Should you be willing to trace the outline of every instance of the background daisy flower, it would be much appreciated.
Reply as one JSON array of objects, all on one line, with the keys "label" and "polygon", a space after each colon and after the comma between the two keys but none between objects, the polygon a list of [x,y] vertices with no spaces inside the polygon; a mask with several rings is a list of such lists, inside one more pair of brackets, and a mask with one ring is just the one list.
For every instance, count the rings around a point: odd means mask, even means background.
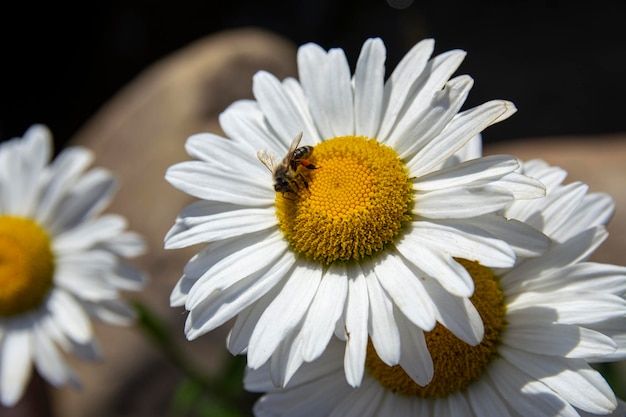
[{"label": "background daisy flower", "polygon": [[343,346],[339,343],[331,343],[326,353],[318,361],[302,366],[285,389],[276,389],[268,378],[268,366],[248,371],[244,384],[249,391],[269,392],[257,402],[254,409],[256,416],[414,416],[499,416],[576,416],[599,415],[625,416],[626,404],[616,398],[609,385],[589,363],[625,360],[626,353],[626,267],[584,261],[606,237],[604,226],[613,212],[613,202],[607,195],[599,193],[587,194],[587,186],[579,182],[562,185],[566,172],[536,159],[525,164],[524,171],[535,176],[545,183],[549,193],[545,199],[514,202],[506,214],[528,222],[555,237],[551,249],[540,257],[521,259],[511,268],[496,271],[474,263],[463,263],[475,281],[476,289],[472,299],[485,323],[485,337],[478,346],[469,346],[440,325],[424,336],[434,360],[435,373],[431,382],[425,385],[417,384],[413,375],[421,363],[408,361],[401,366],[389,367],[370,347],[366,363],[367,372],[360,387],[355,389],[344,382],[342,364]]},{"label": "background daisy flower", "polygon": [[544,252],[549,240],[537,230],[498,214],[515,199],[543,197],[545,188],[537,181],[516,171],[519,162],[511,156],[495,156],[459,162],[457,153],[486,127],[505,119],[516,111],[512,102],[497,100],[460,112],[474,80],[466,75],[451,78],[466,54],[458,49],[430,58],[435,44],[429,38],[413,47],[385,82],[385,47],[379,38],[364,43],[353,76],[342,49],[325,50],[312,43],[298,49],[299,80],[289,78],[281,82],[268,72],[257,72],[252,83],[255,100],[238,100],[222,113],[219,121],[228,138],[206,133],[189,137],[185,149],[194,160],[170,166],[165,177],[175,187],[201,200],[183,210],[166,236],[165,247],[171,249],[202,243],[209,244],[189,261],[171,296],[171,306],[184,306],[189,312],[184,331],[191,340],[237,317],[227,343],[232,354],[247,353],[248,364],[255,369],[270,360],[275,384],[282,386],[302,363],[320,356],[334,333],[346,340],[345,373],[350,384],[358,386],[363,376],[368,337],[382,360],[389,365],[401,364],[409,351],[423,363],[418,380],[425,384],[433,375],[432,363],[422,335],[440,323],[469,344],[477,345],[483,337],[483,323],[469,299],[474,290],[473,279],[457,259],[466,259],[494,268],[513,266],[517,255],[531,256]]},{"label": "background daisy flower", "polygon": [[39,374],[52,385],[78,384],[78,379],[63,358],[60,349],[86,360],[94,360],[100,356],[89,317],[115,324],[128,324],[134,319],[134,312],[120,297],[120,291],[142,289],[146,277],[125,261],[144,252],[144,240],[138,235],[126,230],[126,221],[122,216],[101,213],[108,205],[115,191],[115,181],[110,172],[96,168],[85,172],[93,158],[90,151],[81,147],[68,147],[49,164],[52,154],[51,134],[45,126],[35,125],[22,136],[0,144],[0,402],[7,407],[18,403],[32,372],[33,364]]}]

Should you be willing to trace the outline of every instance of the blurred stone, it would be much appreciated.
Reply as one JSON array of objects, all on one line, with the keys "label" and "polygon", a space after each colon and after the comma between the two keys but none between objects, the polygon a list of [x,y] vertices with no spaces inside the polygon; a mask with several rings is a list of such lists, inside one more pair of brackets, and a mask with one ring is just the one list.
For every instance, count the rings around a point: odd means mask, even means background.
[{"label": "blurred stone", "polygon": [[[194,200],[164,181],[166,168],[178,162],[190,160],[184,149],[185,138],[197,132],[220,132],[218,114],[235,100],[252,97],[252,76],[257,70],[266,69],[281,79],[296,74],[295,45],[270,33],[250,29],[225,32],[199,40],[148,68],[99,111],[73,139],[72,143],[86,146],[96,153],[95,165],[111,169],[119,178],[121,187],[109,211],[127,216],[131,230],[144,234],[152,251],[134,263],[150,273],[151,279],[145,292],[128,294],[129,299],[138,300],[163,319],[174,339],[190,358],[208,372],[217,370],[228,354],[225,348],[227,325],[190,343],[182,333],[186,316],[184,309],[169,307],[169,295],[188,259],[198,251],[198,247],[167,251],[163,249],[163,239],[179,211]],[[97,365],[70,359],[83,383],[83,390],[64,388],[51,390],[54,415],[66,417],[151,417],[165,415],[176,386],[183,376],[135,327],[125,328],[96,324],[96,335],[102,346],[104,360]],[[485,154],[510,153],[522,159],[542,158],[548,163],[565,168],[569,173],[568,181],[581,180],[590,185],[592,191],[604,191],[612,195],[618,207],[609,228],[610,236],[594,257],[597,261],[622,264],[626,235],[626,134],[602,137],[532,139],[485,145]]]}]

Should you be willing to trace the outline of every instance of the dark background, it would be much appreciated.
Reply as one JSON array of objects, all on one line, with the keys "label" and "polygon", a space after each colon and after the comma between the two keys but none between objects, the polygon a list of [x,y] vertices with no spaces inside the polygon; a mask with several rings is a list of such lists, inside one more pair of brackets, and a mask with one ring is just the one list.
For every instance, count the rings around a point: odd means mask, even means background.
[{"label": "dark background", "polygon": [[77,3],[74,7],[26,2],[4,2],[0,9],[2,77],[0,124],[0,141],[21,135],[31,123],[41,122],[51,127],[58,146],[68,139],[110,98],[139,73],[156,61],[197,39],[220,30],[248,26],[267,28],[299,44],[313,40],[326,48],[338,46],[344,49],[353,65],[362,43],[368,37],[381,35],[388,48],[387,74],[411,46],[423,37],[435,37],[437,53],[456,48],[466,49],[468,56],[458,72],[473,75],[475,84],[465,108],[496,98],[511,99],[520,110],[512,118],[489,129],[485,139],[491,141],[543,136],[600,134],[626,131],[626,42],[626,1],[569,2],[565,1],[486,1],[354,0],[262,1],[258,0],[204,1],[179,0],[168,4],[137,0],[119,1]]}]

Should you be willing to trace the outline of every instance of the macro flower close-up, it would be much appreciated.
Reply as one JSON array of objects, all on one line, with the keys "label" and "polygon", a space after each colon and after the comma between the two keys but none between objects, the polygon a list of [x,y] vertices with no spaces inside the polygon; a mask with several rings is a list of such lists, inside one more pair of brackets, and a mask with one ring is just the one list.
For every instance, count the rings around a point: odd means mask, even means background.
[{"label": "macro flower close-up", "polygon": [[245,387],[251,391],[266,393],[256,404],[254,410],[257,417],[337,416],[380,417],[387,416],[486,417],[531,416],[535,417],[608,415],[622,417],[626,414],[626,403],[616,398],[610,386],[592,364],[625,360],[626,353],[626,267],[587,261],[607,236],[605,225],[613,214],[614,204],[608,194],[588,193],[588,187],[580,181],[562,185],[567,173],[538,159],[524,163],[523,172],[540,180],[547,186],[547,198],[530,201],[514,201],[504,215],[526,222],[551,237],[554,243],[544,255],[532,258],[519,257],[514,267],[500,269],[489,268],[474,262],[462,263],[474,280],[476,290],[471,299],[485,323],[485,337],[477,347],[468,345],[440,325],[424,335],[434,362],[434,376],[428,384],[416,383],[409,370],[385,364],[373,349],[368,349],[365,375],[361,387],[353,388],[346,383],[342,367],[343,345],[334,340],[319,360],[303,365],[284,389],[272,386],[269,365],[247,372]]},{"label": "macro flower close-up", "polygon": [[521,258],[540,256],[550,245],[542,231],[505,216],[501,212],[515,201],[542,198],[546,190],[541,182],[520,172],[518,159],[507,155],[467,158],[463,154],[487,127],[506,119],[517,110],[510,101],[495,100],[461,111],[474,81],[470,76],[454,75],[465,56],[465,51],[453,50],[433,56],[434,41],[428,38],[416,44],[385,79],[386,48],[380,38],[364,42],[353,73],[342,49],[325,50],[313,43],[302,45],[297,52],[298,77],[281,80],[262,70],[253,77],[254,100],[237,100],[220,115],[220,125],[226,136],[200,132],[188,138],[185,149],[194,160],[177,163],[167,170],[166,178],[173,186],[200,200],[182,210],[164,240],[167,250],[202,244],[206,245],[186,265],[170,299],[172,306],[184,306],[189,312],[184,331],[192,340],[234,319],[228,339],[230,353],[247,355],[248,366],[256,369],[269,362],[273,384],[283,387],[302,364],[318,359],[334,336],[346,342],[342,365],[348,385],[359,387],[373,351],[384,366],[402,365],[413,381],[425,386],[437,371],[423,333],[442,328],[470,346],[479,346],[488,328],[470,298],[475,292],[474,270],[510,268]]},{"label": "macro flower close-up", "polygon": [[67,147],[50,163],[53,153],[51,132],[43,125],[34,125],[22,136],[0,143],[0,403],[4,406],[13,406],[21,399],[34,370],[52,386],[79,385],[79,380],[63,355],[69,354],[88,361],[99,359],[101,355],[92,327],[91,318],[111,324],[122,325],[132,323],[136,313],[120,296],[122,291],[136,291],[142,289],[146,279],[144,275],[128,263],[127,259],[145,253],[144,239],[137,234],[126,230],[126,220],[121,216],[103,213],[116,191],[116,182],[111,173],[99,168],[87,169],[93,159],[91,151],[79,146]]}]

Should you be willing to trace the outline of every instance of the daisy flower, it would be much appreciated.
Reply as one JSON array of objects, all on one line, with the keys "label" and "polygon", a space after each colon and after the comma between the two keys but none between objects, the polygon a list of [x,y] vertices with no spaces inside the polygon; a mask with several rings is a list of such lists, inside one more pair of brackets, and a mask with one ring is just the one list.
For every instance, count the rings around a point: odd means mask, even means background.
[{"label": "daisy flower", "polygon": [[471,299],[482,317],[486,334],[478,346],[465,343],[439,324],[423,336],[433,358],[435,373],[429,384],[416,383],[421,364],[417,355],[400,366],[388,366],[369,344],[367,353],[366,372],[360,387],[352,388],[344,379],[342,365],[343,347],[341,341],[333,341],[319,360],[303,365],[284,389],[277,389],[268,378],[269,366],[249,371],[244,379],[247,390],[268,392],[256,402],[254,410],[258,417],[339,416],[504,417],[531,416],[536,417],[606,415],[623,417],[626,413],[626,403],[616,399],[609,385],[589,363],[622,360],[626,358],[626,267],[586,262],[587,258],[607,236],[604,226],[612,214],[614,204],[606,194],[587,194],[587,186],[581,183],[561,184],[566,172],[536,159],[524,165],[524,171],[540,179],[547,187],[548,195],[545,199],[514,202],[505,214],[528,222],[553,237],[554,242],[549,251],[540,257],[519,259],[514,267],[496,270],[474,262],[462,261],[463,266],[471,274],[476,290]]},{"label": "daisy flower", "polygon": [[184,306],[189,312],[184,329],[191,340],[235,318],[227,343],[232,354],[247,354],[248,364],[255,369],[270,360],[275,384],[284,385],[299,366],[320,356],[335,332],[347,339],[345,358],[346,377],[350,384],[359,385],[364,371],[368,337],[382,360],[389,365],[401,363],[405,352],[415,352],[423,363],[420,381],[427,382],[432,376],[432,364],[421,335],[441,323],[465,342],[476,345],[483,339],[483,323],[469,300],[475,285],[459,259],[467,259],[491,268],[513,266],[517,255],[538,255],[548,247],[547,237],[518,221],[508,221],[498,212],[515,200],[542,197],[546,190],[538,181],[515,171],[520,163],[512,156],[496,156],[458,162],[458,153],[485,128],[507,118],[516,111],[512,102],[497,100],[460,112],[474,80],[465,74],[450,79],[466,54],[457,49],[432,57],[434,42],[428,38],[413,47],[385,82],[385,48],[380,38],[365,41],[352,76],[344,51],[307,44],[298,49],[299,79],[289,78],[282,81],[261,70],[253,78],[254,100],[236,101],[220,115],[220,124],[227,138],[208,133],[191,136],[185,146],[193,160],[179,163],[167,169],[166,178],[176,188],[200,199],[182,211],[165,238],[165,247],[171,250],[201,243],[206,245],[187,265],[171,296],[171,306]]},{"label": "daisy flower", "polygon": [[134,317],[134,311],[120,299],[120,290],[139,290],[144,285],[144,276],[126,262],[125,258],[137,256],[144,251],[144,240],[136,234],[126,231],[126,219],[114,214],[99,215],[109,203],[115,191],[115,182],[110,172],[98,168],[85,172],[94,157],[89,150],[79,147],[68,147],[49,164],[52,153],[51,134],[45,126],[35,125],[28,129],[22,138],[15,138],[0,144],[0,402],[5,406],[13,406],[21,398],[34,366],[39,374],[52,385],[78,384],[78,379],[63,357],[62,350],[87,360],[97,359],[99,354],[89,316],[112,324],[128,324]]}]

